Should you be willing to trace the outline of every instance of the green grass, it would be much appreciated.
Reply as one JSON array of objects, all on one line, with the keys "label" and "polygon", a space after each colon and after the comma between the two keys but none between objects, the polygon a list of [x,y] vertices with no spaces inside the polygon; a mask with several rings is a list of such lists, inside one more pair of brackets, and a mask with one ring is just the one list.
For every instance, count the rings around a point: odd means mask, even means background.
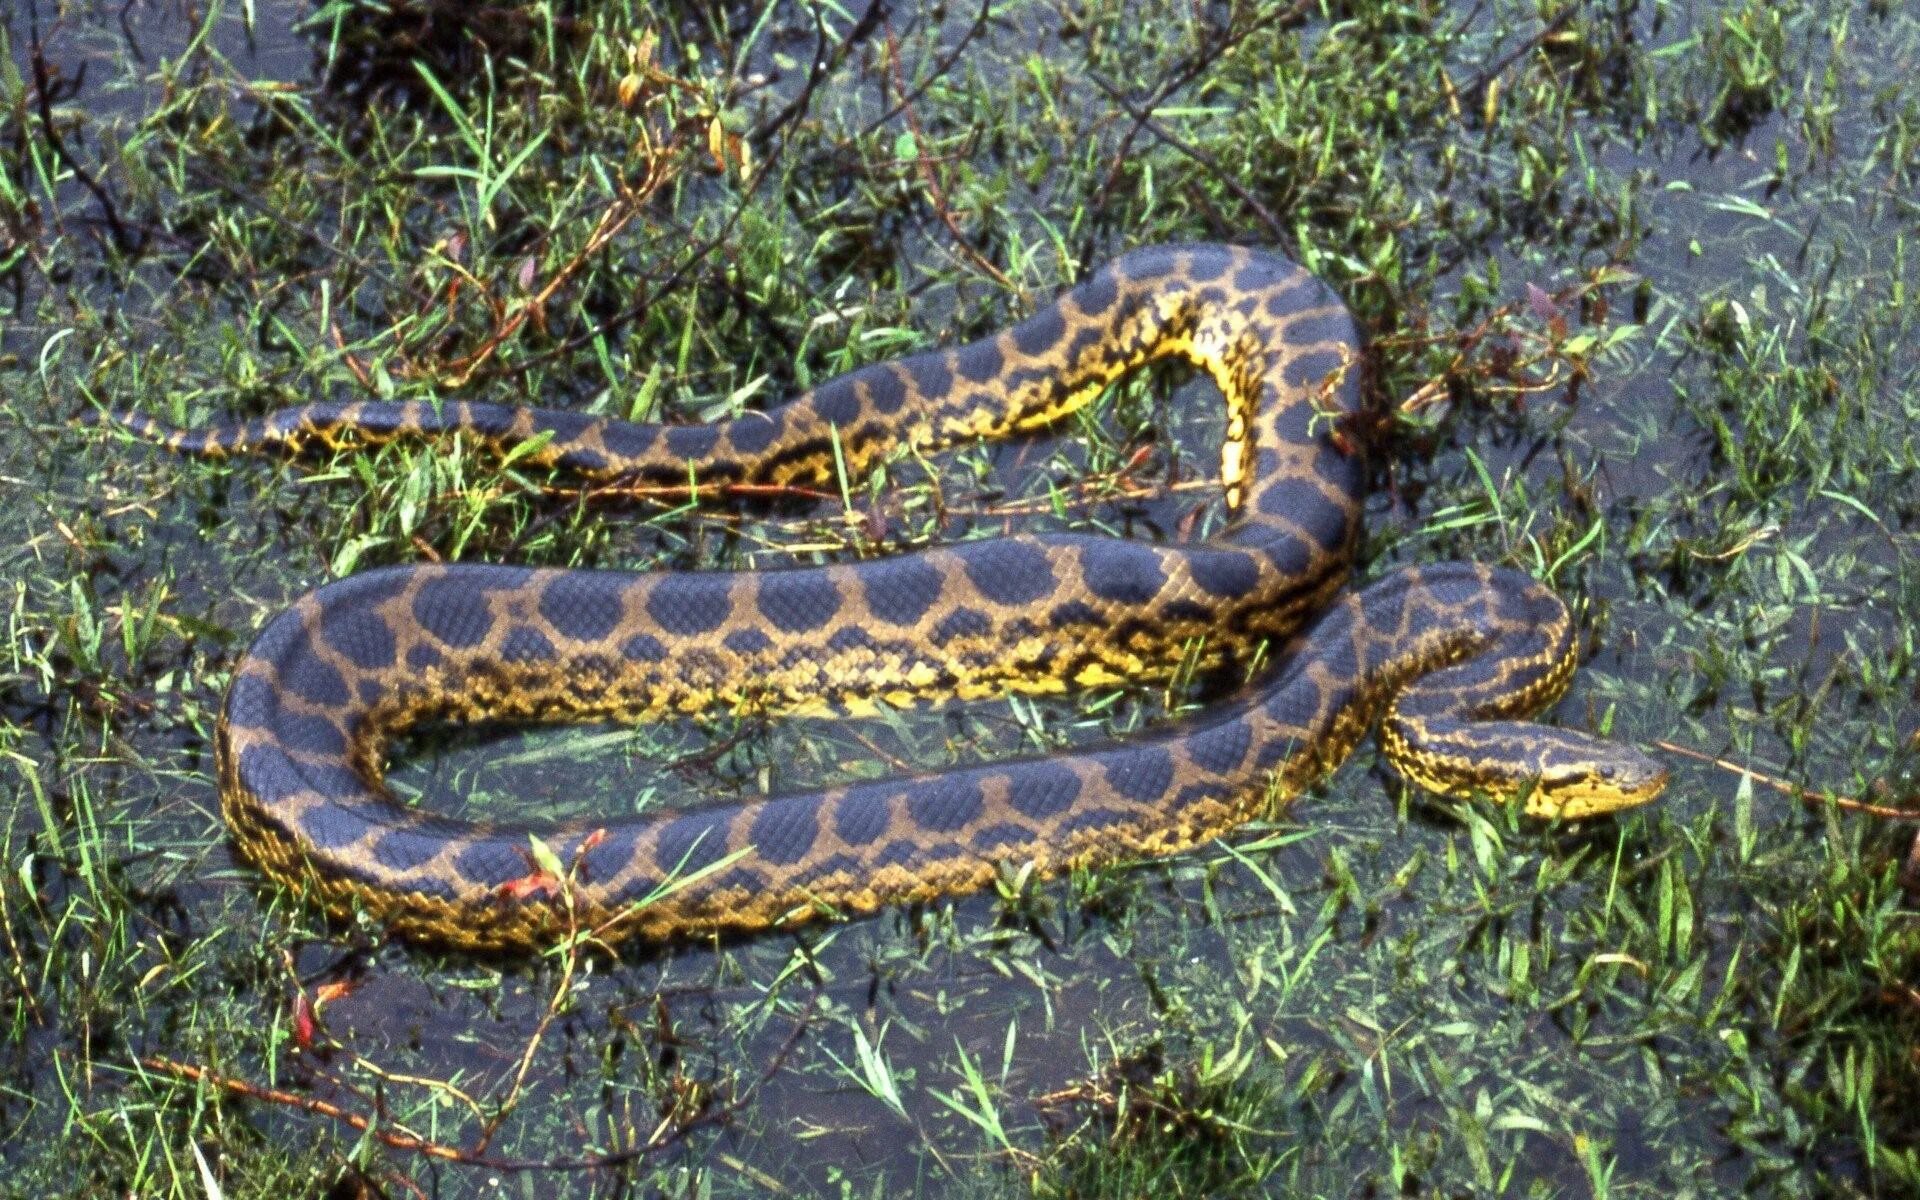
[{"label": "green grass", "polygon": [[[1920,927],[1898,877],[1913,830],[1819,797],[1920,809],[1920,87],[1920,21],[1905,5],[1814,0],[1109,4],[928,8],[647,6],[209,8],[200,24],[120,6],[51,1],[33,10],[0,20],[0,524],[0,1196],[197,1196],[224,1194],[867,1196],[1906,1196],[1920,1193]],[[1358,763],[1272,822],[1178,859],[1039,884],[1010,866],[996,894],[782,936],[601,959],[479,964],[389,945],[370,927],[331,927],[231,858],[209,774],[212,721],[232,658],[270,615],[329,577],[429,557],[634,568],[755,567],[867,555],[1024,526],[1177,538],[1213,527],[1211,391],[1171,372],[1129,382],[1051,441],[895,461],[814,504],[669,510],[635,496],[544,494],[540,474],[456,449],[399,446],[307,464],[183,462],[75,421],[106,406],[198,424],[313,398],[481,398],[686,421],[727,416],[864,363],[997,328],[1115,252],[1185,238],[1277,245],[1334,283],[1367,327],[1377,478],[1362,571],[1457,557],[1505,561],[1540,573],[1579,607],[1595,654],[1556,719],[1677,751],[1669,797],[1621,820],[1543,829],[1494,806],[1437,803]],[[715,716],[653,728],[423,738],[394,773],[398,788],[447,813],[611,813],[1069,746],[1141,730],[1194,696],[1144,688],[827,724]],[[565,1163],[667,1145],[593,1171]],[[441,1161],[408,1138],[490,1162]]]}]

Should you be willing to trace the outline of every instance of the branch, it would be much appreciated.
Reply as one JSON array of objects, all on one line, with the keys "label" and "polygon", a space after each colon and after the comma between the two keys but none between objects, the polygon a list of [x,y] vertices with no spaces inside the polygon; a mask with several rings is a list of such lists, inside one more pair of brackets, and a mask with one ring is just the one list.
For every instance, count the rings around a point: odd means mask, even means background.
[{"label": "branch", "polygon": [[135,256],[143,249],[144,243],[135,241],[121,221],[112,198],[85,167],[67,148],[57,129],[51,109],[51,77],[40,39],[37,0],[30,7],[30,56],[37,110],[42,122],[47,142],[57,158],[64,163],[100,204],[117,246],[124,253]]}]

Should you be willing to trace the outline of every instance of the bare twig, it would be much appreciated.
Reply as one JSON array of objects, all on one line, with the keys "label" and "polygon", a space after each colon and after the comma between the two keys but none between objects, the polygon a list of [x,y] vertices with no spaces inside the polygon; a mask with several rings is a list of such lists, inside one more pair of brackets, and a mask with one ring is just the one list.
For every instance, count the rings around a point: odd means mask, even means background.
[{"label": "bare twig", "polygon": [[232,1095],[289,1108],[338,1121],[392,1149],[412,1152],[429,1158],[505,1171],[580,1171],[622,1165],[650,1157],[685,1140],[689,1134],[705,1127],[724,1123],[747,1106],[762,1086],[781,1070],[809,1026],[817,1004],[810,1000],[761,1074],[733,1100],[679,1124],[659,1129],[645,1144],[607,1153],[564,1158],[524,1159],[497,1157],[435,1141],[383,1121],[377,1125],[371,1118],[327,1101],[264,1086],[187,1063],[157,1056],[141,1057],[140,1066],[173,1078],[201,1084]]},{"label": "bare twig", "polygon": [[1297,0],[1292,4],[1237,27],[1230,23],[1218,38],[1197,48],[1182,65],[1164,77],[1138,106],[1129,105],[1134,121],[1113,152],[1111,165],[1100,187],[1096,190],[1094,208],[1102,205],[1118,183],[1119,175],[1131,152],[1133,141],[1145,127],[1150,116],[1165,100],[1197,78],[1226,54],[1255,33],[1265,29],[1287,27],[1301,22],[1319,6],[1319,0]]},{"label": "bare twig", "polygon": [[121,220],[112,198],[80,161],[69,151],[59,133],[51,108],[51,74],[44,56],[40,35],[38,7],[36,1],[30,5],[30,57],[36,105],[49,147],[99,203],[116,244],[123,253],[138,255],[145,243],[133,238]]},{"label": "bare twig", "polygon": [[[903,104],[901,108],[913,137],[915,164],[937,215],[948,230],[962,254],[980,271],[1008,290],[1017,291],[1011,280],[975,247],[961,228],[942,187],[927,150],[927,143],[911,104]],[[887,36],[888,52],[896,89],[903,93],[907,90],[901,68],[898,42],[890,27]]]},{"label": "bare twig", "polygon": [[819,84],[843,63],[852,50],[878,28],[884,16],[883,0],[870,0],[866,9],[845,37],[835,45],[830,56],[827,51],[827,29],[823,18],[816,14],[817,41],[808,76],[800,91],[782,109],[750,132],[749,141],[763,143],[805,113]]},{"label": "bare twig", "polygon": [[918,101],[928,88],[946,76],[968,47],[984,29],[992,13],[993,0],[982,0],[981,8],[970,26],[960,37],[946,55],[939,59],[929,74],[910,89],[903,92],[893,105],[866,124],[854,140],[868,136]]},{"label": "bare twig", "polygon": [[1652,743],[1661,749],[1697,761],[1707,763],[1729,772],[1750,778],[1755,782],[1774,791],[1791,796],[1812,807],[1822,807],[1830,802],[1838,808],[1884,819],[1906,822],[1920,822],[1920,810],[1910,810],[1872,804],[1849,798],[1803,788],[1781,779],[1754,771],[1749,767],[1661,739]]},{"label": "bare twig", "polygon": [[1130,102],[1121,90],[1096,73],[1089,72],[1088,76],[1114,103],[1118,105],[1142,127],[1164,143],[1193,161],[1213,176],[1224,186],[1265,225],[1271,238],[1277,242],[1286,239],[1287,231],[1277,217],[1228,171],[1209,155],[1172,133],[1153,118],[1150,111],[1141,111]]},{"label": "bare twig", "polygon": [[1481,94],[1510,67],[1564,28],[1578,11],[1579,6],[1570,4],[1553,17],[1540,31],[1500,59],[1477,78],[1461,95],[1465,108],[1469,111],[1479,107]]}]

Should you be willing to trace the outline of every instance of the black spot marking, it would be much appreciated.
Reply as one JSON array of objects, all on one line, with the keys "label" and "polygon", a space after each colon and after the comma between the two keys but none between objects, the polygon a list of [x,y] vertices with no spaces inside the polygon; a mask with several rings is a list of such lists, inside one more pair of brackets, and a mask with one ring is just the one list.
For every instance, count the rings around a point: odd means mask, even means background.
[{"label": "black spot marking", "polygon": [[777,865],[790,865],[805,858],[818,837],[818,798],[809,796],[795,796],[767,800],[752,824],[750,835],[756,858]]},{"label": "black spot marking", "polygon": [[1096,808],[1070,815],[1061,822],[1059,828],[1061,834],[1068,836],[1084,830],[1090,830],[1107,837],[1114,830],[1133,828],[1139,821],[1138,815],[1122,810],[1107,808]]},{"label": "black spot marking", "polygon": [[885,785],[850,788],[834,805],[834,828],[839,837],[850,846],[866,846],[882,835],[890,822],[889,788]]},{"label": "black spot marking", "polygon": [[968,852],[965,847],[954,844],[935,844],[921,845],[911,841],[902,840],[890,844],[874,856],[873,863],[876,868],[895,866],[912,869],[921,864],[932,864],[965,856]]},{"label": "black spot marking", "polygon": [[1261,257],[1255,257],[1241,263],[1234,276],[1233,285],[1236,289],[1244,293],[1255,293],[1263,291],[1273,286],[1277,277],[1271,261]]},{"label": "black spot marking", "polygon": [[1177,267],[1176,252],[1172,248],[1161,246],[1148,246],[1126,254],[1113,265],[1124,271],[1128,279],[1140,281],[1156,279],[1173,273]]},{"label": "black spot marking", "polygon": [[[809,438],[794,444],[786,446],[766,458],[758,474],[760,478],[772,480],[788,480],[817,478],[821,476],[817,464],[822,460],[832,461],[833,441],[831,437],[822,436]],[[797,464],[805,464],[804,469],[790,472],[786,469]]]},{"label": "black spot marking", "polygon": [[1162,610],[1164,616],[1170,622],[1176,621],[1206,623],[1211,623],[1217,618],[1214,609],[1197,601],[1186,599],[1179,599],[1165,606]]},{"label": "black spot marking", "polygon": [[765,891],[769,883],[765,874],[742,865],[736,865],[702,883],[701,890],[710,894],[729,892],[737,894],[757,894]]},{"label": "black spot marking", "polygon": [[688,475],[684,465],[667,465],[656,464],[636,468],[628,474],[631,481],[651,487],[668,488],[682,488],[688,483]]},{"label": "black spot marking", "polygon": [[1253,557],[1243,552],[1226,550],[1203,550],[1194,552],[1188,559],[1189,573],[1195,584],[1210,595],[1228,599],[1244,597],[1252,591],[1259,579],[1258,565]]},{"label": "black spot marking", "polygon": [[1313,482],[1296,478],[1280,478],[1272,481],[1260,494],[1258,506],[1262,513],[1278,517],[1283,516],[1303,525],[1323,524],[1330,516],[1337,519],[1340,514]]},{"label": "black spot marking", "polygon": [[910,787],[906,794],[908,815],[922,829],[935,832],[953,832],[978,819],[985,805],[978,779],[966,774],[956,777],[932,778]]},{"label": "black spot marking", "polygon": [[1243,719],[1236,719],[1208,729],[1196,735],[1187,742],[1189,757],[1199,766],[1218,775],[1226,775],[1236,770],[1244,759],[1251,743],[1252,731],[1250,723]]},{"label": "black spot marking", "polygon": [[581,641],[599,641],[613,631],[621,616],[619,589],[605,577],[578,571],[566,571],[555,574],[542,591],[538,606],[541,616],[562,636]]},{"label": "black spot marking", "polygon": [[620,649],[623,656],[630,661],[652,663],[664,662],[668,656],[667,649],[659,639],[650,634],[636,634],[623,642]]},{"label": "black spot marking", "polygon": [[1099,272],[1071,292],[1071,298],[1075,306],[1088,317],[1097,317],[1107,312],[1118,298],[1118,287],[1111,268]]},{"label": "black spot marking", "polygon": [[922,558],[901,557],[881,560],[862,566],[866,606],[875,617],[897,626],[909,626],[917,623],[941,596],[944,582],[942,574]]},{"label": "black spot marking", "polygon": [[306,790],[295,765],[282,750],[272,745],[253,745],[242,751],[236,769],[239,778],[245,789],[266,804],[276,803]]},{"label": "black spot marking", "polygon": [[812,393],[812,400],[815,411],[825,421],[843,427],[849,425],[860,415],[861,407],[857,392],[852,382],[845,377],[824,383]]},{"label": "black spot marking", "polygon": [[1037,819],[1051,818],[1068,810],[1079,797],[1082,783],[1078,774],[1063,764],[1039,761],[1022,765],[1018,770],[1008,772],[1008,803],[1023,815]]},{"label": "black spot marking", "polygon": [[601,442],[612,453],[626,459],[636,459],[651,456],[661,426],[623,421],[611,421],[601,430]]},{"label": "black spot marking", "polygon": [[1189,257],[1188,276],[1196,282],[1206,283],[1221,278],[1231,264],[1232,259],[1229,254],[1212,251],[1196,251]]},{"label": "black spot marking", "polygon": [[[1319,688],[1309,682],[1301,680],[1271,691],[1263,707],[1267,716],[1285,729],[1295,731],[1301,736],[1307,735],[1319,720],[1323,702],[1336,701],[1340,696],[1323,696]],[[1269,738],[1262,743],[1256,756],[1256,766],[1262,770],[1272,769],[1289,759],[1302,748],[1297,737],[1290,736]]]},{"label": "black spot marking", "polygon": [[433,859],[445,842],[443,838],[407,829],[394,829],[381,836],[372,846],[371,853],[375,861],[391,870],[400,871],[412,871]]},{"label": "black spot marking", "polygon": [[778,412],[768,413],[748,413],[726,424],[725,429],[729,444],[737,452],[749,455],[759,454],[774,442],[784,427],[784,415]]},{"label": "black spot marking", "polygon": [[745,656],[755,656],[763,653],[771,647],[773,643],[766,633],[757,628],[749,627],[729,632],[723,640],[723,644],[727,650]]},{"label": "black spot marking", "polygon": [[409,669],[418,672],[427,670],[440,664],[443,658],[440,651],[429,645],[421,643],[409,648],[405,659]]},{"label": "black spot marking", "polygon": [[558,461],[562,467],[588,474],[598,474],[607,471],[609,461],[606,456],[597,450],[587,447],[581,446],[567,449]]},{"label": "black spot marking", "polygon": [[[609,881],[617,877],[633,859],[637,849],[638,831],[632,827],[607,829],[598,844],[578,855],[581,873],[587,881]],[[639,883],[641,887],[650,891],[654,881],[643,876]]]},{"label": "black spot marking", "polygon": [[828,639],[827,648],[830,653],[838,655],[857,650],[866,651],[874,650],[878,644],[863,628],[849,625],[838,630]]},{"label": "black spot marking", "polygon": [[1276,318],[1286,317],[1313,303],[1317,298],[1314,286],[1304,276],[1269,294],[1266,300],[1266,309],[1269,315]]},{"label": "black spot marking", "polygon": [[274,720],[280,710],[272,685],[263,677],[248,672],[235,677],[227,694],[224,712],[228,725],[235,729],[252,729],[266,726]]},{"label": "black spot marking", "polygon": [[1164,746],[1144,745],[1116,751],[1105,765],[1104,771],[1108,784],[1114,792],[1128,799],[1145,803],[1163,796],[1171,785],[1174,772],[1174,762]]},{"label": "black spot marking", "polygon": [[288,750],[315,756],[345,757],[347,749],[346,737],[336,725],[325,717],[314,715],[297,715],[282,713],[273,724],[273,732],[277,741]]},{"label": "black spot marking", "polygon": [[882,426],[872,422],[868,422],[859,425],[843,436],[843,446],[846,451],[857,456],[874,442],[890,436],[890,432]]},{"label": "black spot marking", "polygon": [[835,882],[864,881],[867,875],[864,863],[857,857],[842,853],[836,853],[816,862],[799,873],[798,881],[801,886],[816,887]]},{"label": "black spot marking", "polygon": [[827,571],[803,569],[759,575],[757,601],[760,612],[776,627],[787,632],[797,633],[820,628],[838,612],[840,605],[839,591]]},{"label": "black spot marking", "polygon": [[719,573],[691,573],[657,576],[647,598],[647,612],[663,630],[671,634],[687,636],[708,632],[717,628],[727,620],[732,608],[729,596],[730,577]]},{"label": "black spot marking", "polygon": [[1097,326],[1089,326],[1082,329],[1073,336],[1067,348],[1066,359],[1070,362],[1081,362],[1088,351],[1105,343],[1108,336],[1108,330]]},{"label": "black spot marking", "polygon": [[1082,579],[1088,590],[1102,599],[1129,605],[1145,604],[1156,596],[1166,581],[1159,555],[1150,547],[1125,540],[1105,541],[1088,540],[1082,544],[1080,567]]},{"label": "black spot marking", "polygon": [[956,547],[954,552],[961,557],[967,575],[982,597],[992,602],[1009,606],[1029,604],[1052,592],[1056,584],[1050,560],[1045,552],[1031,543],[1010,539],[995,539]]},{"label": "black spot marking", "polygon": [[970,837],[970,846],[983,856],[995,856],[1015,847],[1024,848],[1030,846],[1037,840],[1034,832],[1026,827],[1008,822],[1003,822],[984,827]]},{"label": "black spot marking", "polygon": [[335,668],[315,654],[309,652],[280,663],[277,672],[280,685],[287,691],[316,705],[341,706],[349,702],[350,696],[343,678]]},{"label": "black spot marking", "polygon": [[676,650],[669,657],[677,660],[682,678],[699,686],[715,686],[729,678],[729,669],[725,661],[718,652],[704,647],[690,647]]},{"label": "black spot marking", "polygon": [[995,339],[984,339],[958,349],[956,363],[959,376],[969,381],[979,383],[991,380],[998,376],[1004,365],[1004,359]]},{"label": "black spot marking", "polygon": [[504,661],[512,663],[542,663],[554,661],[558,656],[553,645],[543,633],[530,626],[522,624],[511,627],[501,644],[501,656]]},{"label": "black spot marking", "polygon": [[929,633],[929,640],[937,647],[944,647],[957,638],[986,636],[993,629],[993,623],[985,614],[973,609],[959,608],[940,620]]},{"label": "black spot marking", "polygon": [[1303,316],[1286,325],[1285,336],[1288,341],[1300,344],[1313,343],[1334,343],[1351,344],[1355,339],[1352,322],[1345,313],[1335,309],[1329,309]]},{"label": "black spot marking", "polygon": [[413,598],[412,611],[419,625],[444,645],[458,649],[473,647],[484,640],[492,626],[493,618],[484,592],[476,588],[467,580],[449,574],[424,583]]},{"label": "black spot marking", "polygon": [[511,845],[498,838],[487,837],[474,840],[453,857],[451,865],[456,873],[469,882],[487,888],[494,888],[513,880],[525,878],[536,870],[528,853],[521,846]]},{"label": "black spot marking", "polygon": [[1082,601],[1074,600],[1056,606],[1048,613],[1048,625],[1056,630],[1099,624],[1103,619],[1101,612]]},{"label": "black spot marking", "polygon": [[1285,382],[1292,387],[1301,388],[1318,386],[1329,374],[1341,367],[1342,359],[1340,353],[1330,350],[1305,353],[1289,363],[1283,375]]},{"label": "black spot marking", "polygon": [[[1285,402],[1272,410],[1269,419],[1278,438],[1287,442],[1302,442],[1312,440],[1325,444],[1324,432],[1316,437],[1315,425],[1322,420],[1315,403],[1302,399]],[[1336,458],[1344,457],[1336,451],[1329,451],[1329,456]],[[1277,469],[1262,472],[1265,476],[1279,473]]]},{"label": "black spot marking", "polygon": [[1334,453],[1316,455],[1314,462],[1315,475],[1329,487],[1334,494],[1351,497],[1359,490],[1359,464],[1354,456]]},{"label": "black spot marking", "polygon": [[349,806],[321,803],[300,814],[298,819],[301,831],[314,846],[322,850],[336,849],[356,844],[364,838],[372,826],[362,815]]},{"label": "black spot marking", "polygon": [[1291,534],[1280,533],[1269,540],[1262,549],[1275,570],[1283,576],[1294,577],[1304,574],[1311,562],[1311,549],[1302,539]]},{"label": "black spot marking", "polygon": [[1039,312],[1016,326],[1011,332],[1012,341],[1019,352],[1029,357],[1039,356],[1053,349],[1065,335],[1065,319],[1057,304]]},{"label": "black spot marking", "polygon": [[729,816],[725,811],[691,813],[675,820],[659,832],[654,849],[655,863],[661,871],[685,876],[700,871],[727,856]]},{"label": "black spot marking", "polygon": [[664,435],[667,454],[679,460],[704,460],[711,456],[722,435],[722,430],[715,425],[677,425],[666,427]]},{"label": "black spot marking", "polygon": [[371,670],[385,669],[393,664],[397,649],[392,631],[385,620],[369,610],[370,605],[385,597],[355,596],[351,603],[343,602],[344,598],[335,596],[323,605],[319,616],[320,640],[358,667]]},{"label": "black spot marking", "polygon": [[560,445],[579,439],[597,419],[580,414],[556,410],[536,410],[532,425],[534,435],[551,429],[553,444]]},{"label": "black spot marking", "polygon": [[934,351],[913,356],[901,361],[900,365],[907,370],[917,391],[926,396],[943,396],[951,389],[953,381],[953,375],[946,362],[944,352]]},{"label": "black spot marking", "polygon": [[896,413],[904,404],[907,397],[906,382],[886,363],[861,370],[855,377],[866,387],[868,400],[875,411],[884,414]]},{"label": "black spot marking", "polygon": [[331,763],[307,763],[302,768],[302,774],[309,788],[323,797],[338,800],[351,800],[366,797],[367,791],[364,782],[351,768],[343,764]]}]

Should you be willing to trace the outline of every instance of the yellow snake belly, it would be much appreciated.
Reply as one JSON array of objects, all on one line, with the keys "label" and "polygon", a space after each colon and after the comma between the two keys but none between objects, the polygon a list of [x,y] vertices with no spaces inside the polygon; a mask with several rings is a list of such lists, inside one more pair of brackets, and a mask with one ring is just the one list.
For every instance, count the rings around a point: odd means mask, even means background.
[{"label": "yellow snake belly", "polygon": [[[581,474],[706,495],[742,485],[820,483],[902,444],[927,449],[1041,427],[1076,409],[1135,366],[1164,357],[1186,358],[1217,382],[1228,409],[1219,472],[1230,520],[1213,539],[1174,547],[1078,533],[995,537],[864,562],[743,573],[554,571],[479,564],[420,565],[365,572],[319,588],[272,621],[235,667],[216,736],[222,810],[241,850],[274,878],[309,891],[336,915],[361,908],[401,935],[473,950],[521,950],[581,931],[605,941],[767,927],[977,890],[1006,862],[1031,862],[1041,874],[1185,848],[1246,821],[1333,768],[1376,720],[1389,761],[1413,781],[1448,792],[1528,793],[1533,811],[1575,817],[1641,802],[1661,789],[1665,772],[1636,750],[1521,721],[1560,695],[1574,664],[1565,606],[1524,575],[1465,563],[1404,570],[1337,601],[1358,522],[1361,468],[1334,436],[1357,405],[1357,333],[1326,285],[1277,256],[1229,246],[1144,248],[1119,258],[1021,323],[981,341],[862,368],[770,410],[704,426],[648,425],[539,409],[461,402],[312,404],[209,430],[173,430],[134,413],[112,419],[182,452],[209,454],[456,434],[504,449],[543,439],[527,458]],[[450,821],[398,805],[382,783],[386,749],[395,733],[422,720],[642,720],[721,707],[797,712],[846,711],[931,697],[1060,691],[1170,673],[1194,644],[1209,663],[1248,662],[1264,644],[1288,647],[1270,683],[1193,724],[1114,747],[730,803],[679,813],[541,830],[565,877],[539,867],[526,826]]]}]

